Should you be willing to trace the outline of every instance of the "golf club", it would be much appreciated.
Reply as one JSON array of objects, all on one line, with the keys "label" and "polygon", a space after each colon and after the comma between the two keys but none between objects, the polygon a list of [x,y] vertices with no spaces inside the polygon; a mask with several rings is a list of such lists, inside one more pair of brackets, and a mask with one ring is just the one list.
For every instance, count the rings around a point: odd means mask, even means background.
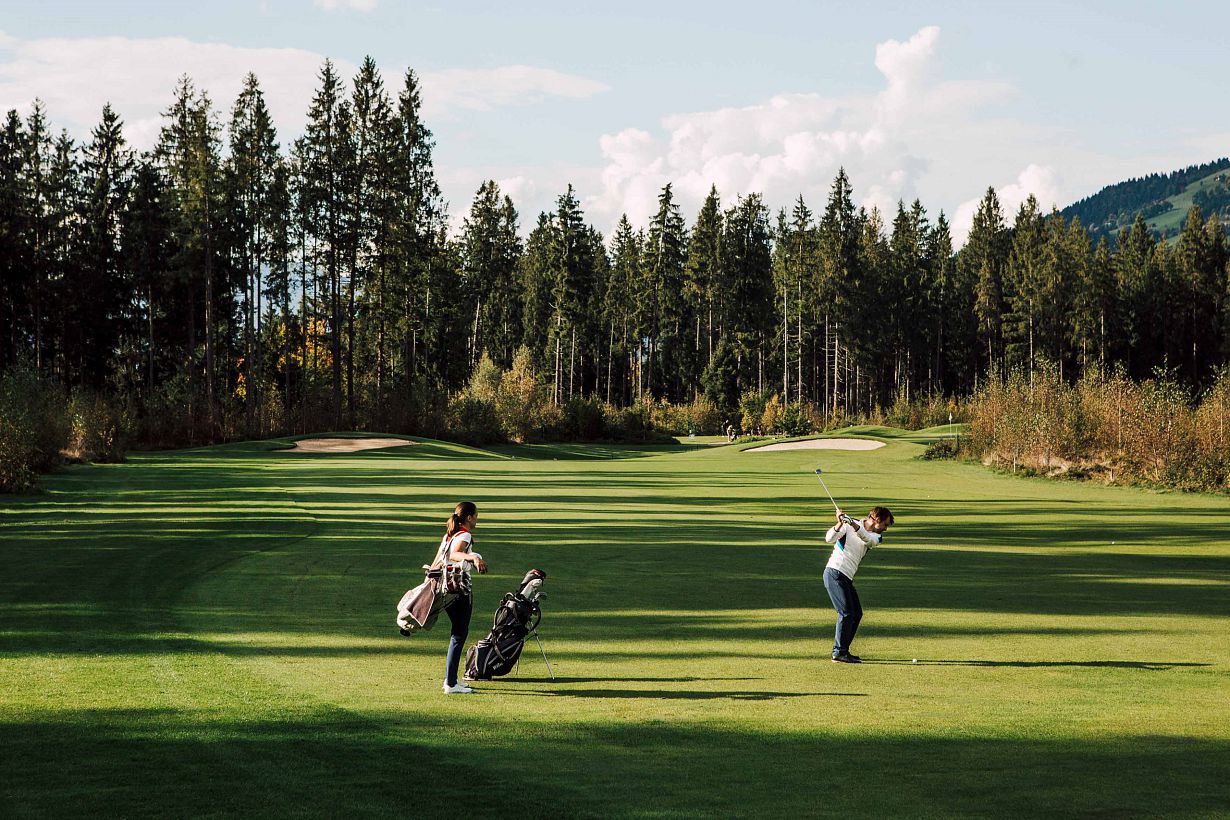
[{"label": "golf club", "polygon": [[[822,468],[818,467],[815,470],[816,476],[824,488],[834,507],[836,512],[841,512],[840,507],[838,506],[822,476]],[[849,516],[842,513],[842,519],[847,523],[853,523],[853,519]]]}]

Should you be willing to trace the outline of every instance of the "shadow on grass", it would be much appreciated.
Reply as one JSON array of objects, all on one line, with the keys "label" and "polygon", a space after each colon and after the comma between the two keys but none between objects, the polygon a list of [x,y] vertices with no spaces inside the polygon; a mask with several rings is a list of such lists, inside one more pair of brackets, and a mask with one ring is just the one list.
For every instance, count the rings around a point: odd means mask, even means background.
[{"label": "shadow on grass", "polygon": [[[1230,803],[1230,744],[1221,740],[1141,734],[1121,737],[978,737],[917,732],[852,735],[818,730],[807,732],[657,721],[556,722],[491,712],[499,698],[444,699],[428,713],[349,713],[325,710],[263,715],[240,721],[207,711],[127,710],[70,711],[0,722],[6,765],[0,769],[0,808],[6,817],[89,815],[121,816],[316,817],[701,816],[816,816],[823,773],[841,772],[841,789],[823,789],[823,813],[841,817],[965,816],[1008,817],[1134,816],[1158,813],[1177,816],[1219,816]],[[483,784],[510,784],[520,803],[509,804],[509,788],[486,788]],[[458,760],[464,760],[470,775],[457,777]]]},{"label": "shadow on grass", "polygon": [[564,689],[527,691],[509,690],[497,693],[503,695],[591,699],[707,700],[764,701],[811,697],[868,697],[864,693],[741,691],[668,690],[586,689]]},{"label": "shadow on grass", "polygon": [[1017,661],[940,659],[876,659],[863,658],[861,663],[881,665],[954,666],[1003,668],[1048,668],[1057,667],[1130,669],[1156,671],[1165,671],[1177,668],[1209,667],[1214,664],[1206,663],[1155,661],[1151,662],[1110,660],[1090,661],[1064,660],[1040,661]]},{"label": "shadow on grass", "polygon": [[613,683],[617,682],[640,683],[687,683],[710,682],[743,682],[763,679],[752,677],[625,677],[621,676],[599,677],[576,677],[534,678],[520,677],[513,675],[506,680],[522,683],[540,684],[544,683],[563,684],[588,683]]}]

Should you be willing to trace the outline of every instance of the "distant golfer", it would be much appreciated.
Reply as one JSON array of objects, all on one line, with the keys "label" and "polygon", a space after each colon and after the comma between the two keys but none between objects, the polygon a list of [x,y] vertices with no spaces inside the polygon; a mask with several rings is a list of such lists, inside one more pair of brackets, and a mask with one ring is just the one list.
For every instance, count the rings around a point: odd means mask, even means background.
[{"label": "distant golfer", "polygon": [[473,502],[465,501],[457,504],[453,514],[448,519],[440,551],[448,567],[454,569],[458,582],[458,596],[444,610],[451,622],[451,631],[446,660],[446,675],[442,690],[447,694],[471,694],[474,690],[458,679],[458,670],[468,632],[473,608],[471,579],[469,570],[472,565],[480,573],[487,572],[487,565],[481,555],[472,551],[473,541],[473,531],[477,524],[477,509]]},{"label": "distant golfer", "polygon": [[861,522],[845,515],[841,509],[837,509],[837,523],[826,533],[825,542],[835,544],[823,575],[824,584],[837,615],[832,661],[839,663],[859,663],[861,658],[849,652],[863,612],[853,580],[861,561],[871,547],[879,545],[883,535],[895,521],[891,511],[885,507],[875,506]]}]

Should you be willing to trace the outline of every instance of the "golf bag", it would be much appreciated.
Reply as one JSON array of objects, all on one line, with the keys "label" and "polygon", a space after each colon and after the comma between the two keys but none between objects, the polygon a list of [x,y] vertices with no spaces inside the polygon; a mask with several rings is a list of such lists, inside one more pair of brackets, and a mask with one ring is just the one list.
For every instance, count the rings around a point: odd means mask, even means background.
[{"label": "golf bag", "polygon": [[466,680],[489,680],[494,677],[506,675],[514,668],[521,654],[525,640],[536,628],[541,619],[541,611],[538,599],[541,594],[541,585],[546,576],[541,570],[532,569],[526,575],[516,593],[506,593],[495,613],[493,627],[487,636],[472,646],[467,654],[465,676]]},{"label": "golf bag", "polygon": [[447,534],[442,541],[433,563],[422,565],[425,574],[423,583],[405,593],[398,603],[396,624],[402,636],[409,636],[421,630],[430,630],[436,622],[441,612],[469,587],[462,568],[449,566],[447,551],[450,540]]}]

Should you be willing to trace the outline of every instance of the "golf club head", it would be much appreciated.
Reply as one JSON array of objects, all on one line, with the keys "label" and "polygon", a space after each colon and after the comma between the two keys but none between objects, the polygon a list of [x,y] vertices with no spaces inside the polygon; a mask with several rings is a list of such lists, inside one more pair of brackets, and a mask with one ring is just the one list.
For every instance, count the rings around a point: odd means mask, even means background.
[{"label": "golf club head", "polygon": [[836,511],[840,509],[828,488],[822,476],[822,469],[818,467],[814,469],[816,476],[824,488],[826,493],[830,499]]}]

